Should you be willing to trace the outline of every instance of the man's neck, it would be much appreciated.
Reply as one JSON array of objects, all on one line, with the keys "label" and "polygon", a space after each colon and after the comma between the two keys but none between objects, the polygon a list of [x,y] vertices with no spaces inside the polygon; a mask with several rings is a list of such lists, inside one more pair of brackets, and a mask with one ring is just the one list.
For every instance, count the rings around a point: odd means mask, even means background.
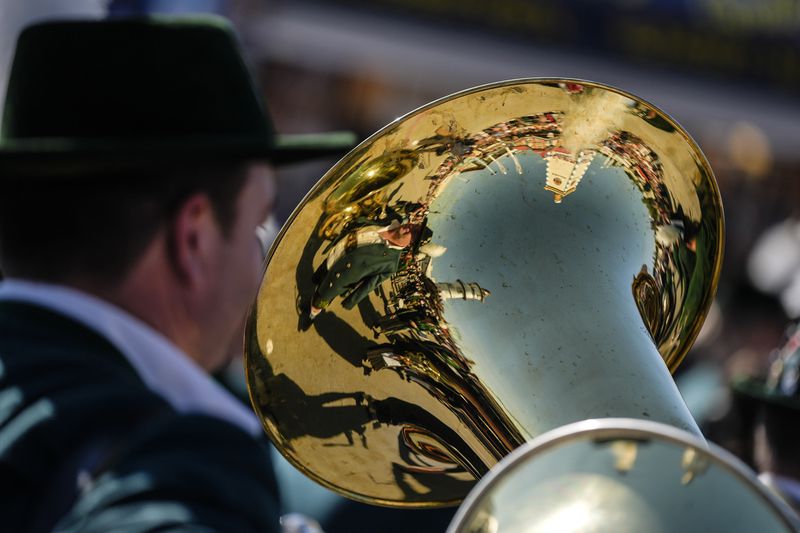
[{"label": "man's neck", "polygon": [[[169,338],[125,309],[96,294],[90,294],[78,287],[16,279],[11,278],[0,283],[0,300],[31,305],[63,316],[94,332],[124,357],[146,385],[164,398],[178,411],[203,413],[231,421],[254,435],[261,434],[260,425],[250,412],[222,389],[209,377],[207,372],[197,364]],[[41,327],[48,327],[47,323],[38,318]],[[14,311],[12,316],[19,317],[19,311]]]},{"label": "man's neck", "polygon": [[74,279],[66,281],[63,285],[85,293],[110,303],[123,310],[144,323],[168,339],[201,367],[206,368],[200,355],[197,327],[186,312],[179,295],[175,294],[174,284],[167,283],[166,276],[170,275],[154,268],[149,264],[147,254],[138,263],[118,284],[99,284],[90,279]]}]

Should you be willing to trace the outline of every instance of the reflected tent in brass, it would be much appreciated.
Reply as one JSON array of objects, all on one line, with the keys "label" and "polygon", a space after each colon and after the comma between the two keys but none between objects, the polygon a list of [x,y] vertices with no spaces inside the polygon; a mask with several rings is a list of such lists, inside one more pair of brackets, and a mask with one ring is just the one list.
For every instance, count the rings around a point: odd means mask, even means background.
[{"label": "reflected tent in brass", "polygon": [[629,93],[590,82],[533,79],[508,81],[472,89],[431,103],[390,124],[357,147],[323,177],[289,219],[272,248],[245,341],[247,376],[253,406],[277,448],[299,469],[322,484],[356,500],[389,506],[428,507],[457,504],[489,469],[513,449],[548,430],[586,418],[621,417],[652,419],[700,434],[670,376],[693,342],[712,300],[721,264],[723,228],[720,196],[706,159],[685,131],[661,111]]}]

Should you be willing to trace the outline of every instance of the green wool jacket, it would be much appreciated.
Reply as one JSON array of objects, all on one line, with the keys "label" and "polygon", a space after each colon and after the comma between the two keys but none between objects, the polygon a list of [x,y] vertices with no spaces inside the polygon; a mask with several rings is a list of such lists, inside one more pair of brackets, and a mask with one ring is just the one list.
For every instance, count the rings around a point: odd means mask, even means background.
[{"label": "green wool jacket", "polygon": [[33,305],[4,301],[0,303],[0,530],[5,531],[153,531],[279,531],[278,491],[265,444],[225,421],[203,415],[179,414],[145,386],[123,355],[99,335],[68,318]]},{"label": "green wool jacket", "polygon": [[381,283],[398,272],[403,251],[395,248],[391,248],[383,244],[372,244],[356,248],[344,254],[330,269],[320,283],[317,289],[317,294],[322,301],[331,301],[338,296],[346,294],[342,303],[343,307],[350,309],[354,307]]}]

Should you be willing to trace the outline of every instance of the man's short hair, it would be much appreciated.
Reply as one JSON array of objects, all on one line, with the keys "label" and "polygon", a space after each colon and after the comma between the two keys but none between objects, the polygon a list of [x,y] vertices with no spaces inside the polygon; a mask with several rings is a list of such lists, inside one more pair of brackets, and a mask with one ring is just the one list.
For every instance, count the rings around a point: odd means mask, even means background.
[{"label": "man's short hair", "polygon": [[159,229],[169,222],[188,197],[198,192],[207,193],[223,235],[228,236],[237,216],[236,201],[246,179],[245,165],[228,163],[211,165],[199,168],[195,166],[117,171],[48,179],[5,179],[0,184],[0,263],[6,276],[57,283],[78,279],[90,279],[101,286],[111,286],[121,281],[155,236]]}]

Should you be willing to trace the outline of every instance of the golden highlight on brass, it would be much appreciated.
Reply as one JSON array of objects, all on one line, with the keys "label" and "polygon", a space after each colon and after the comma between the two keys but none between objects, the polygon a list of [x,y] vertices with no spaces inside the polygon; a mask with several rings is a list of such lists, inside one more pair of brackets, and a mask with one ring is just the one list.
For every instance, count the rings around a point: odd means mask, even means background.
[{"label": "golden highlight on brass", "polygon": [[531,79],[504,82],[469,90],[432,103],[388,125],[356,148],[327,173],[299,206],[273,245],[246,338],[246,364],[252,404],[277,448],[306,475],[351,498],[382,505],[423,507],[451,505],[461,501],[477,480],[510,451],[546,431],[584,418],[627,417],[657,420],[699,433],[669,374],[689,350],[713,298],[722,252],[722,208],[711,170],[696,144],[670,117],[637,97],[588,81]]}]

